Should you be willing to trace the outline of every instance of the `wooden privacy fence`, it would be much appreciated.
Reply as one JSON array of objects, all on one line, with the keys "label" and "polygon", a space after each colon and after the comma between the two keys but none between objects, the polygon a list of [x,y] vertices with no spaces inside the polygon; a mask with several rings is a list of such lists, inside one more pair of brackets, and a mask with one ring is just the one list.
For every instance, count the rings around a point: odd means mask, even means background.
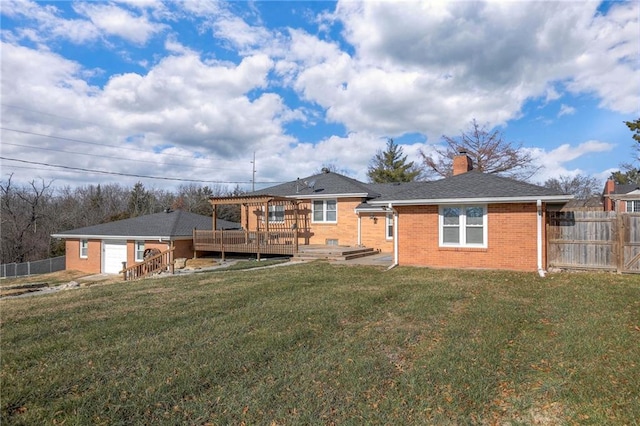
[{"label": "wooden privacy fence", "polygon": [[597,269],[628,273],[640,273],[640,214],[592,211],[548,212],[547,237],[547,254],[549,267],[572,269]]}]

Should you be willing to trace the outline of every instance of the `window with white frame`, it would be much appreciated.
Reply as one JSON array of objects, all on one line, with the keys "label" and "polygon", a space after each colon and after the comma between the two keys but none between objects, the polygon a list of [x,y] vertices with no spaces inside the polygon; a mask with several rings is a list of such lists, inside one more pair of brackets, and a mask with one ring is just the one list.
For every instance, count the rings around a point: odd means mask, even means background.
[{"label": "window with white frame", "polygon": [[386,228],[385,226],[386,232],[386,239],[388,240],[393,239],[393,227],[394,223],[392,214],[388,214],[387,216],[386,214]]},{"label": "window with white frame", "polygon": [[487,247],[486,205],[459,205],[457,206],[441,206],[439,209],[439,224],[440,246],[463,247]]},{"label": "window with white frame", "polygon": [[80,258],[88,258],[88,241],[87,239],[84,239],[80,240]]},{"label": "window with white frame", "polygon": [[626,211],[629,212],[640,212],[640,200],[627,200],[626,203]]},{"label": "window with white frame", "polygon": [[337,222],[337,202],[334,198],[333,200],[314,200],[312,204],[312,222],[326,222],[333,223]]},{"label": "window with white frame", "polygon": [[283,223],[285,219],[285,205],[269,205],[268,212],[268,222],[272,223],[276,222]]},{"label": "window with white frame", "polygon": [[144,241],[136,241],[135,244],[135,260],[136,262],[140,262],[144,260],[144,257],[145,245]]}]

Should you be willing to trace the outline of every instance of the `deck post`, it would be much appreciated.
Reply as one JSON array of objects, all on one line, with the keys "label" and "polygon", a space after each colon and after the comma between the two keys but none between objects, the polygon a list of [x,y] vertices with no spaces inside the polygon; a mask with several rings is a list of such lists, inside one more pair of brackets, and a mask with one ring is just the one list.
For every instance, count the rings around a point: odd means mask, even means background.
[{"label": "deck post", "polygon": [[[221,259],[224,263],[225,259],[224,242],[224,230],[220,230],[220,239],[221,255]],[[215,232],[214,230],[214,236],[215,234],[216,230]]]},{"label": "deck post", "polygon": [[298,208],[299,204],[297,201],[293,202],[294,206],[294,254],[298,254],[298,231],[299,227],[298,220],[299,220],[298,215]]}]

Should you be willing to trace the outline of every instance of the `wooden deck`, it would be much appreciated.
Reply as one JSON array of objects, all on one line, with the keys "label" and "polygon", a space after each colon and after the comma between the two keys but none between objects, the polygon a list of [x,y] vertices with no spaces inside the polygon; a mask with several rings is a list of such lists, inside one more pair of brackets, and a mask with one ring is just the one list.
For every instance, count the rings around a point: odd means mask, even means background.
[{"label": "wooden deck", "polygon": [[259,256],[262,254],[271,254],[294,255],[298,249],[298,236],[296,231],[258,231],[228,230],[212,231],[194,230],[193,238],[195,251],[221,252],[224,258],[224,253],[253,253]]}]

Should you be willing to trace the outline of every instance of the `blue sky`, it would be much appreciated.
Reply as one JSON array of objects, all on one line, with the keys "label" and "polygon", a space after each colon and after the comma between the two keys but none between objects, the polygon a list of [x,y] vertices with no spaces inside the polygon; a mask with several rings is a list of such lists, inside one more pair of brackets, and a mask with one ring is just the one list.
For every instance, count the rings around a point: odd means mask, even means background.
[{"label": "blue sky", "polygon": [[458,136],[474,120],[500,130],[506,139],[530,152],[540,170],[531,180],[538,183],[554,176],[584,174],[603,180],[633,155],[631,133],[622,122],[640,117],[640,2],[392,2],[319,2],[291,1],[233,2],[134,0],[75,2],[43,2],[3,0],[1,4],[1,178],[24,182],[42,179],[57,186],[113,183],[131,185],[140,180],[148,187],[167,188],[189,183],[240,185],[244,189],[251,189],[252,159],[255,152],[257,187],[310,175],[329,163],[363,181],[371,158],[393,137],[412,161],[420,162],[420,152],[431,153],[443,135]]}]

